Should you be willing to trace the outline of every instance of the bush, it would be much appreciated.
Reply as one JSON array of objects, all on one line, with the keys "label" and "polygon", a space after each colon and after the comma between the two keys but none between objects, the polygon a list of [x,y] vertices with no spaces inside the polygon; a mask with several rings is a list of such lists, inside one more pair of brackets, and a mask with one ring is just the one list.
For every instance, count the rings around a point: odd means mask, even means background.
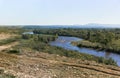
[{"label": "bush", "polygon": [[35,41],[39,41],[47,43],[51,41],[52,41],[56,40],[58,36],[54,35],[49,35],[37,34],[23,34],[22,37],[24,39],[33,39]]},{"label": "bush", "polygon": [[21,53],[20,52],[19,50],[9,50],[8,53],[17,54]]},{"label": "bush", "polygon": [[17,78],[15,76],[8,74],[2,74],[1,73],[0,78]]},{"label": "bush", "polygon": [[102,58],[87,54],[83,53],[81,53],[74,51],[67,50],[63,49],[64,48],[50,46],[49,44],[44,41],[44,37],[45,38],[47,37],[43,35],[37,37],[43,38],[43,40],[37,40],[37,41],[33,39],[29,38],[31,39],[25,39],[24,41],[24,38],[22,42],[21,40],[21,46],[23,47],[30,48],[34,50],[36,50],[40,52],[45,52],[51,54],[57,54],[57,55],[69,57],[74,58],[85,60],[96,61],[96,62],[105,64],[110,65],[118,65],[116,64],[115,63],[114,61],[110,62],[111,61],[103,58]]},{"label": "bush", "polygon": [[3,69],[0,69],[0,78],[14,78],[16,77],[10,74],[5,74]]}]

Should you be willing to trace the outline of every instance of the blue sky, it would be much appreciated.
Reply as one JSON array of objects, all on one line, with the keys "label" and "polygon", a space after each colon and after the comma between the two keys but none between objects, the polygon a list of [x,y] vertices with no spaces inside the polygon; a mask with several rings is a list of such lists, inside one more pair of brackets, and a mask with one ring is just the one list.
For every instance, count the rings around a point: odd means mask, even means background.
[{"label": "blue sky", "polygon": [[31,25],[35,24],[40,25],[56,25],[56,24],[60,25],[64,25],[81,24],[93,23],[108,24],[120,24],[120,0],[0,0],[0,25]]}]

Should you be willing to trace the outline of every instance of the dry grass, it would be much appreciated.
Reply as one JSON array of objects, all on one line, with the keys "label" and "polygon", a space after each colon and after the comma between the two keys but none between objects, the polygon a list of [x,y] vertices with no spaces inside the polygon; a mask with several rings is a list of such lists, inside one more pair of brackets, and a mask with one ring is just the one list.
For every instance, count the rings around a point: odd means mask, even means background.
[{"label": "dry grass", "polygon": [[13,67],[12,65],[9,69],[13,70],[14,72],[9,71],[7,72],[11,73],[20,78],[25,78],[25,76],[32,78],[40,78],[38,77],[43,78],[119,78],[120,74],[120,68],[118,67],[110,66],[99,64],[98,63],[89,61],[76,59],[72,58],[62,57],[58,55],[43,53],[36,52],[32,52],[28,51],[26,54],[26,51],[23,55],[19,55],[21,56],[16,55],[18,60],[16,64],[15,63]]},{"label": "dry grass", "polygon": [[10,54],[10,55],[6,53],[0,53],[0,67],[4,67],[6,73],[12,74],[18,77],[19,78],[119,78],[120,74],[120,67],[110,66],[99,64],[93,61],[94,62],[89,61],[76,59],[72,58],[62,57],[58,55],[44,53],[34,52],[30,52],[30,50],[26,53],[27,49],[24,54],[24,51],[22,55],[16,55]]},{"label": "dry grass", "polygon": [[18,43],[19,42],[14,42],[12,43],[0,46],[0,51],[8,49],[12,47],[13,46],[17,45]]},{"label": "dry grass", "polygon": [[0,40],[7,39],[11,37],[17,36],[14,34],[2,33],[0,33]]}]

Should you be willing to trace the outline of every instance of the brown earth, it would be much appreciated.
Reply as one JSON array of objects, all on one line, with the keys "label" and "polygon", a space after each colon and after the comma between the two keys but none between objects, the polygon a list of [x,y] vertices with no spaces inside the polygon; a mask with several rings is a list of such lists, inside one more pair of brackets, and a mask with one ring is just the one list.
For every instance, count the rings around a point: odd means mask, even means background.
[{"label": "brown earth", "polygon": [[18,43],[19,42],[14,42],[12,43],[0,46],[0,51],[8,49],[12,47],[13,46],[17,45]]},{"label": "brown earth", "polygon": [[12,34],[0,33],[0,40],[7,39],[11,37],[15,36],[15,34]]},{"label": "brown earth", "polygon": [[64,57],[57,55],[44,53],[34,52],[30,52],[28,51],[20,55],[8,54],[4,53],[0,53],[0,67],[5,70],[5,73],[13,74],[14,75],[18,78],[120,78],[120,67],[110,66],[99,64],[93,61],[89,61],[77,59]]},{"label": "brown earth", "polygon": [[[1,45],[0,47],[0,51],[10,48],[13,46],[17,45],[19,43],[17,42],[12,42],[12,43],[4,45]],[[15,34],[12,34],[0,33],[0,40],[8,39],[16,36]]]}]

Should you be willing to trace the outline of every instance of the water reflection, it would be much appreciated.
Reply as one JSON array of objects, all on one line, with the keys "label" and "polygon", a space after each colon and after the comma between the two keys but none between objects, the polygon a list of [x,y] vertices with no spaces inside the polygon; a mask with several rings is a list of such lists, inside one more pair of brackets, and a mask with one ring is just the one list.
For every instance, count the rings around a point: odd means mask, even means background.
[{"label": "water reflection", "polygon": [[109,57],[111,53],[109,52],[105,52],[105,57],[107,58],[111,58]]}]

